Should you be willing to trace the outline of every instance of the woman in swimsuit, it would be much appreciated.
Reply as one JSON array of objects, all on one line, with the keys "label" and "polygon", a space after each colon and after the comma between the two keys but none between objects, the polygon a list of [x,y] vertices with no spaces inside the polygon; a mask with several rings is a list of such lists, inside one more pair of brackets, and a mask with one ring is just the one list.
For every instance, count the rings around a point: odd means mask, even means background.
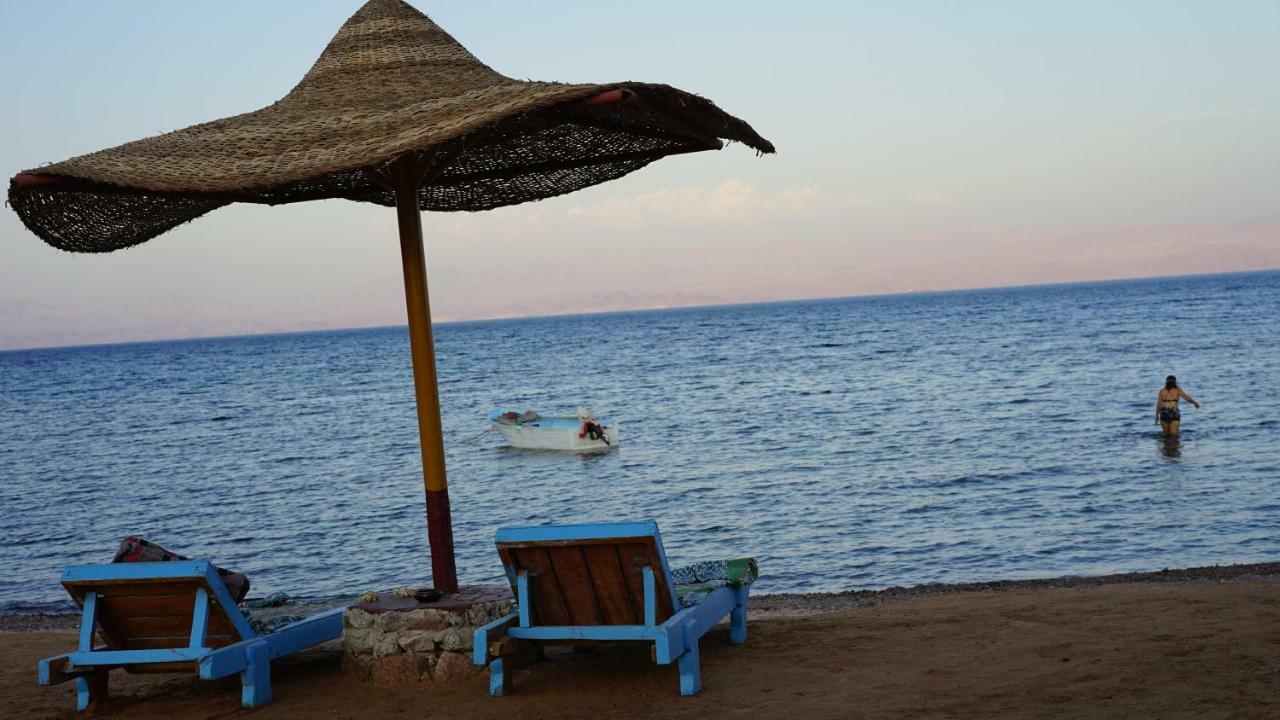
[{"label": "woman in swimsuit", "polygon": [[1180,426],[1180,413],[1178,407],[1179,399],[1185,399],[1198,409],[1200,405],[1179,387],[1175,376],[1171,375],[1166,378],[1165,387],[1158,392],[1156,406],[1156,422],[1162,426],[1163,434],[1167,437],[1178,435]]}]

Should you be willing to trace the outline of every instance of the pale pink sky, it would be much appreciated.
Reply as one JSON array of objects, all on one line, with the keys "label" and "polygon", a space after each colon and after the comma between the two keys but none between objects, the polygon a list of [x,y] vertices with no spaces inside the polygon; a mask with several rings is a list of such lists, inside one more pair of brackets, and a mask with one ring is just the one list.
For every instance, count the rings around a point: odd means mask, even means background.
[{"label": "pale pink sky", "polygon": [[[742,13],[710,12],[707,23],[663,23],[661,18],[688,5],[659,3],[651,20],[629,18],[630,33],[582,33],[583,27],[609,26],[614,9],[551,2],[528,17],[499,17],[467,2],[414,2],[496,68],[514,76],[579,81],[635,78],[666,82],[706,95],[777,143],[779,155],[761,158],[740,147],[665,160],[632,176],[566,197],[484,213],[424,215],[432,305],[437,321],[1280,268],[1280,10],[1271,2],[1152,13],[1101,3],[1079,12],[1017,5],[852,7],[834,3],[800,3],[791,11],[747,2]],[[404,311],[394,211],[331,200],[278,208],[237,206],[221,210],[139,247],[105,256],[75,256],[50,249],[25,230],[11,211],[0,212],[0,349],[404,323]],[[36,38],[64,34],[66,48],[4,81],[8,111],[0,116],[0,168],[9,173],[120,142],[265,105],[287,91],[358,2],[331,0],[288,7],[247,2],[185,6],[182,23],[164,22],[170,6],[149,0],[103,8],[68,2],[0,4],[0,62],[14,68],[37,51]],[[109,24],[127,23],[138,42],[119,44]]]}]

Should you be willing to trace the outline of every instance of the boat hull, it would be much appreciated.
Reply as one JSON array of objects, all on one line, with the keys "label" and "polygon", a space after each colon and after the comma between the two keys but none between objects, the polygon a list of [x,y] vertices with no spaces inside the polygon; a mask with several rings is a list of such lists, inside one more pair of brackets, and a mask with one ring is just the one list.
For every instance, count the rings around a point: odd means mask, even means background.
[{"label": "boat hull", "polygon": [[608,443],[601,440],[593,440],[588,437],[579,437],[579,425],[575,422],[571,427],[544,427],[541,423],[523,424],[515,424],[493,423],[494,428],[514,447],[529,449],[586,452],[605,451],[617,447],[619,439],[619,432],[616,426],[605,427],[605,433]]}]

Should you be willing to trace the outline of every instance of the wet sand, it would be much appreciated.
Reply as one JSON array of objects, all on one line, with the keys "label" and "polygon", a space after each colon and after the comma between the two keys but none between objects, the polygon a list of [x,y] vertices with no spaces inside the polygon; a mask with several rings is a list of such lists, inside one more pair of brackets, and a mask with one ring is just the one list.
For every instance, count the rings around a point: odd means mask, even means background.
[{"label": "wet sand", "polygon": [[[1280,718],[1280,565],[1268,564],[1085,578],[940,586],[853,593],[755,597],[749,644],[731,648],[724,628],[712,631],[702,642],[704,691],[696,698],[678,697],[675,667],[653,666],[644,647],[616,647],[593,652],[561,652],[517,675],[517,692],[505,698],[488,698],[483,675],[454,686],[375,687],[344,676],[337,647],[320,648],[278,663],[273,670],[275,700],[253,717],[426,718],[694,718],[713,714],[759,718]],[[39,687],[35,683],[36,660],[74,647],[74,635],[46,617],[43,629],[13,630],[22,622],[4,617],[0,634],[0,718],[69,717],[75,702],[72,686]],[[113,698],[92,713],[93,717],[207,718],[248,715],[238,704],[238,679],[202,683],[189,676],[115,674],[111,675]]]}]

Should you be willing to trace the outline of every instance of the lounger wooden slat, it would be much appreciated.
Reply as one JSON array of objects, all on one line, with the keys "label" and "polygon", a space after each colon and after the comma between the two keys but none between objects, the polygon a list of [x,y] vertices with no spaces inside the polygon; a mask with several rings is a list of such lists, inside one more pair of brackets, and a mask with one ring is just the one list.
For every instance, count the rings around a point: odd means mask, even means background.
[{"label": "lounger wooden slat", "polygon": [[634,599],[634,606],[643,619],[643,581],[642,568],[649,567],[654,569],[658,603],[657,612],[657,622],[663,622],[673,614],[674,608],[672,597],[673,589],[668,586],[665,558],[658,555],[653,542],[641,543],[632,542],[617,545],[617,550],[622,563],[628,586]]},{"label": "lounger wooden slat", "polygon": [[116,619],[136,617],[169,617],[184,616],[189,618],[193,612],[194,600],[194,589],[192,592],[181,595],[156,595],[130,596],[100,595],[99,599],[105,614]]},{"label": "lounger wooden slat", "polygon": [[531,583],[536,589],[533,611],[540,623],[560,625],[567,624],[571,622],[566,602],[547,550],[543,548],[524,548],[516,552],[518,565],[529,573]]},{"label": "lounger wooden slat", "polygon": [[554,568],[569,615],[569,625],[603,625],[603,614],[581,548],[568,546],[547,548],[548,556]]},{"label": "lounger wooden slat", "polygon": [[727,614],[730,618],[730,642],[740,644],[746,640],[748,586],[715,588],[697,605],[680,609],[656,523],[633,523],[553,526],[499,529],[495,539],[505,572],[517,596],[518,611],[476,630],[474,640],[474,663],[489,666],[491,694],[500,695],[510,689],[512,667],[522,643],[634,641],[653,642],[655,660],[661,664],[679,662],[681,694],[697,694],[701,683],[698,643],[701,636]]},{"label": "lounger wooden slat", "polygon": [[[79,650],[41,661],[38,668],[41,685],[74,680],[77,686],[77,708],[83,710],[107,692],[107,672],[118,667],[131,672],[196,672],[205,680],[240,674],[242,683],[241,701],[245,707],[257,707],[270,701],[270,660],[341,636],[343,607],[289,625],[265,636],[255,634],[213,566],[206,561],[151,562],[69,567],[63,573],[62,584],[83,609]],[[95,627],[105,643],[104,648],[95,645]]]},{"label": "lounger wooden slat", "polygon": [[616,548],[610,545],[594,544],[580,547],[585,562],[589,565],[594,593],[599,602],[603,617],[603,624],[618,625],[637,624],[643,621],[643,600],[642,595],[639,602],[641,607],[638,612],[626,584],[621,563]]}]

